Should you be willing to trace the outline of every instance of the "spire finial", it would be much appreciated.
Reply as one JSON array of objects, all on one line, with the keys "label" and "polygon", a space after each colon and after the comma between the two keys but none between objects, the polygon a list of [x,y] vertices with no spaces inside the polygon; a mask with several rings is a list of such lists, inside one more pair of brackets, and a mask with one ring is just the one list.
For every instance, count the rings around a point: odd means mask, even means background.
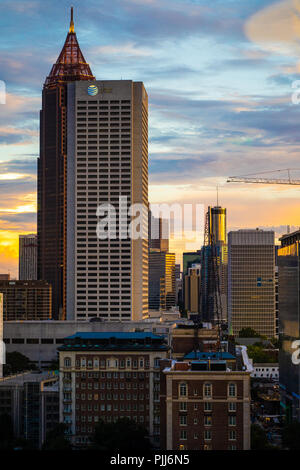
[{"label": "spire finial", "polygon": [[74,28],[73,13],[73,5],[71,8],[71,19],[70,24],[69,33],[74,33]]}]

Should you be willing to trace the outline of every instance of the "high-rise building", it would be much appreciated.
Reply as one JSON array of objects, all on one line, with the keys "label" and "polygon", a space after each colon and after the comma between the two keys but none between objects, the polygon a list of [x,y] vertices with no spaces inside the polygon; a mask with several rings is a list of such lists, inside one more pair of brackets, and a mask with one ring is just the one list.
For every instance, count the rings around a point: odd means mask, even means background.
[{"label": "high-rise building", "polygon": [[28,235],[20,235],[19,238],[19,280],[37,280],[37,234],[30,234]]},{"label": "high-rise building", "polygon": [[175,271],[175,253],[168,253],[164,251],[153,250],[149,252],[149,309],[154,310],[167,310],[176,305]]},{"label": "high-rise building", "polygon": [[292,360],[294,352],[298,358],[297,350],[299,346],[292,345],[294,341],[299,341],[300,335],[300,254],[299,246],[300,244],[300,229],[299,231],[284,235],[280,240],[282,245],[278,250],[278,290],[279,328],[281,339],[281,347],[279,353],[279,369],[281,400],[282,410],[290,424],[294,419],[300,421],[300,377],[299,364]]},{"label": "high-rise building", "polygon": [[149,210],[148,217],[149,244],[149,250],[153,249],[163,251],[169,251],[169,224],[168,220],[161,217],[154,217]]},{"label": "high-rise building", "polygon": [[227,232],[226,209],[219,206],[213,207],[209,206],[206,216],[205,246],[202,249],[202,255],[201,262],[202,266],[201,273],[201,310],[203,320],[213,322],[227,321],[227,265],[228,261],[227,242]]},{"label": "high-rise building", "polygon": [[0,280],[10,280],[10,274],[2,273],[4,274],[0,274]]},{"label": "high-rise building", "polygon": [[233,330],[234,335],[238,335],[239,331],[244,328],[250,327],[260,334],[270,337],[274,337],[276,333],[276,314],[275,291],[275,260],[274,231],[254,230],[241,230],[229,232],[228,237],[228,308],[229,322]]},{"label": "high-rise building", "polygon": [[52,286],[52,294],[53,318],[66,319],[66,267],[67,245],[67,152],[68,143],[67,128],[68,84],[72,82],[85,81],[91,81],[95,79],[80,49],[74,29],[73,14],[72,9],[70,28],[63,48],[58,58],[44,84],[42,102],[42,109],[40,115],[40,156],[38,163],[38,279],[47,280]]},{"label": "high-rise building", "polygon": [[51,296],[51,285],[45,281],[0,281],[0,292],[3,293],[3,315],[4,321],[29,320],[50,320],[52,315]]},{"label": "high-rise building", "polygon": [[[68,85],[67,125],[68,129],[67,228],[67,318],[81,320],[98,316],[106,320],[139,320],[148,313],[148,99],[143,83],[127,80],[113,81],[75,82]],[[107,216],[105,211],[97,216],[97,208],[102,204],[112,207],[117,219],[113,223],[111,233],[97,236],[97,225],[104,223]],[[139,203],[142,214],[140,221],[140,237],[131,237],[130,225],[132,218],[130,206]]]},{"label": "high-rise building", "polygon": [[[128,80],[110,81],[96,81],[83,56],[77,41],[72,17],[69,32],[63,49],[44,85],[41,119],[41,153],[39,161],[38,206],[38,230],[39,250],[38,275],[52,284],[53,292],[53,317],[83,320],[98,316],[106,320],[137,320],[147,315],[148,309],[148,140],[148,99],[143,83]],[[98,224],[104,223],[100,208],[97,216],[97,208],[103,204],[110,205],[115,211],[117,218],[114,222],[116,237],[111,234],[104,239],[96,233]],[[141,204],[141,237],[132,237],[133,224],[128,226],[137,215],[132,204]]]},{"label": "high-rise building", "polygon": [[189,313],[196,314],[200,314],[200,278],[201,266],[196,264],[189,268],[188,273],[185,277],[185,310]]}]

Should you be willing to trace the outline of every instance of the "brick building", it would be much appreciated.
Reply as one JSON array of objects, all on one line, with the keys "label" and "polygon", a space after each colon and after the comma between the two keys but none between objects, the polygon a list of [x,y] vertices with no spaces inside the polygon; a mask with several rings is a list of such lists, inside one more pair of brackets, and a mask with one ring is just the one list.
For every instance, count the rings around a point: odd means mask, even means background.
[{"label": "brick building", "polygon": [[231,371],[224,360],[199,360],[190,362],[162,361],[161,386],[161,450],[250,450],[250,372],[242,370]]},{"label": "brick building", "polygon": [[95,427],[99,421],[112,422],[124,417],[131,419],[147,428],[151,438],[159,446],[160,424],[160,360],[166,358],[169,349],[163,337],[145,332],[100,332],[98,333],[78,333],[65,339],[64,345],[59,348],[60,364],[60,420],[68,425],[68,431],[70,438],[74,444],[80,446],[89,442],[93,434]]},{"label": "brick building", "polygon": [[172,330],[172,355],[174,359],[181,359],[188,353],[195,350],[206,351],[215,351],[220,347],[219,337],[219,333],[217,329],[203,325],[202,326],[192,325],[185,325],[181,324]]}]

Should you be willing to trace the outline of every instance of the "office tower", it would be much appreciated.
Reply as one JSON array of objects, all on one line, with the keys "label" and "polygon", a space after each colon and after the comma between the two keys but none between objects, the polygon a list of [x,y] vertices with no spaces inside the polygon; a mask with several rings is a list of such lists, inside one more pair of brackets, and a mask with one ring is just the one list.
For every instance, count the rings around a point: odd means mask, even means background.
[{"label": "office tower", "polygon": [[182,307],[182,298],[183,284],[181,268],[180,264],[175,264],[175,280],[176,300],[176,305]]},{"label": "office tower", "polygon": [[300,421],[300,377],[299,364],[293,362],[293,353],[298,359],[298,355],[299,346],[292,347],[293,341],[299,341],[300,335],[300,261],[299,253],[300,235],[300,230],[283,236],[280,238],[281,246],[278,250],[278,288],[279,328],[281,340],[281,347],[279,351],[279,369],[281,400],[281,404],[288,423],[294,420]]},{"label": "office tower", "polygon": [[201,275],[201,311],[203,320],[213,322],[227,321],[227,264],[228,260],[227,245],[227,232],[226,209],[219,206],[213,207],[209,206],[206,216],[205,241],[205,245],[202,249],[202,255],[201,262],[202,266]]},{"label": "office tower", "polygon": [[52,298],[51,285],[45,281],[0,281],[0,292],[3,293],[3,315],[4,321],[29,320],[47,320],[51,319],[51,311],[52,313],[51,302]]},{"label": "office tower", "polygon": [[10,274],[9,274],[3,273],[5,274],[0,274],[0,280],[10,280]]},{"label": "office tower", "polygon": [[19,238],[19,280],[37,280],[37,234],[30,234],[28,235],[20,235]]},{"label": "office tower", "polygon": [[175,273],[175,253],[170,253],[158,251],[149,251],[149,309],[154,310],[167,310],[176,305]]},{"label": "office tower", "polygon": [[[142,82],[135,82],[128,80],[76,82],[68,84],[67,126],[68,130],[67,209],[67,319],[85,320],[97,316],[107,320],[124,321],[141,319],[148,314],[148,97]],[[141,213],[140,222],[140,237],[131,237],[131,223],[130,207],[134,204],[139,204]],[[106,232],[99,235],[96,231],[108,218],[112,221],[110,233]],[[97,216],[97,208],[108,203],[112,209],[109,215],[105,211]],[[112,213],[116,215],[115,221]]]},{"label": "office tower", "polygon": [[52,294],[53,318],[66,319],[66,275],[67,235],[67,150],[68,143],[67,130],[68,83],[94,81],[93,75],[81,52],[74,29],[73,16],[72,10],[70,28],[64,46],[58,58],[44,84],[42,100],[42,109],[40,113],[40,156],[38,160],[38,271],[38,279],[47,280],[52,286]]},{"label": "office tower", "polygon": [[238,363],[234,371],[230,369],[223,358],[221,353],[199,353],[201,360],[191,360],[184,362],[165,360],[161,361],[161,388],[160,395],[161,413],[161,450],[198,450],[250,450],[250,405],[251,401],[250,388],[250,373],[244,367],[243,359]]},{"label": "office tower", "polygon": [[274,231],[254,230],[243,230],[233,231],[228,234],[228,308],[229,322],[233,330],[234,335],[238,335],[241,329],[249,327],[253,329],[260,334],[270,337],[274,337],[276,333],[275,294],[275,260]]},{"label": "office tower", "polygon": [[188,273],[185,277],[185,303],[184,307],[187,312],[193,314],[200,314],[200,279],[201,265],[194,264],[190,269],[189,267]]},{"label": "office tower", "polygon": [[169,221],[160,217],[154,217],[149,210],[148,217],[149,244],[149,250],[153,249],[163,251],[169,251]]},{"label": "office tower", "polygon": [[212,243],[221,245],[227,243],[227,226],[226,213],[226,209],[219,206],[213,207],[209,206],[207,215],[208,217],[209,231],[209,235]]},{"label": "office tower", "polygon": [[6,377],[0,381],[0,415],[8,415],[11,419],[15,438],[27,440],[34,449],[40,448],[45,440],[46,434],[59,424],[59,399],[58,376],[48,372],[38,373],[25,372],[21,374]]},{"label": "office tower", "polygon": [[[160,407],[159,403],[160,365],[160,360],[167,357],[169,347],[162,336],[144,332],[96,332],[94,333],[78,333],[65,339],[64,343],[59,349],[60,373],[60,421],[66,424],[68,433],[74,444],[78,446],[86,445],[92,438],[97,423],[101,420],[107,423],[112,423],[125,416],[141,425],[147,429],[151,440],[158,447],[160,436]],[[93,382],[93,391],[89,386]],[[93,378],[91,383],[91,374]]]},{"label": "office tower", "polygon": [[0,293],[0,378],[2,378],[3,374],[3,365],[5,362],[6,353],[5,348],[3,334],[3,293]]}]

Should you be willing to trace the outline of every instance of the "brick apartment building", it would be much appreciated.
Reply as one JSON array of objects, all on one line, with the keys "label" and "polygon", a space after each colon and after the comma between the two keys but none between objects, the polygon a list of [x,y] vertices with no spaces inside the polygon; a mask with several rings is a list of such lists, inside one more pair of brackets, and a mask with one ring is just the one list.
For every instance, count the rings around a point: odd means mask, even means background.
[{"label": "brick apartment building", "polygon": [[250,372],[242,370],[230,370],[226,361],[219,359],[213,360],[208,359],[188,362],[162,361],[161,368],[161,450],[250,450]]},{"label": "brick apartment building", "polygon": [[121,417],[127,417],[146,427],[154,443],[159,447],[160,423],[160,360],[167,358],[169,348],[163,337],[144,332],[101,332],[97,333],[78,333],[65,339],[63,345],[59,348],[60,364],[60,421],[67,424],[70,438],[74,444],[79,446],[87,443],[91,440],[95,427],[100,420],[107,422],[114,422]]}]

